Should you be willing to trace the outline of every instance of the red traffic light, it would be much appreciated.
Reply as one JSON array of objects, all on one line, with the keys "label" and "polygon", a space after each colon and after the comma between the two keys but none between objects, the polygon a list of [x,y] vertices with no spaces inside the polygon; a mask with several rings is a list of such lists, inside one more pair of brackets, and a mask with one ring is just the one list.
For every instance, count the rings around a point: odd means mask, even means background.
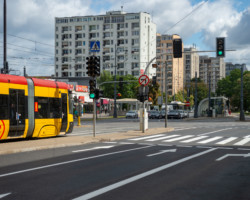
[{"label": "red traffic light", "polygon": [[152,101],[152,98],[150,97],[149,96],[148,101]]},{"label": "red traffic light", "polygon": [[121,93],[117,93],[117,96],[120,97],[122,96]]}]

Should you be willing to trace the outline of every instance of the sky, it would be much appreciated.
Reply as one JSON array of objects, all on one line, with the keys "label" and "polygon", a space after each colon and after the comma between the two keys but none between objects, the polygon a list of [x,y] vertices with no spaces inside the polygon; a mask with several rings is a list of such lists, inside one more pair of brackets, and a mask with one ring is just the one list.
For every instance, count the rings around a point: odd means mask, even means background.
[{"label": "sky", "polygon": [[[152,17],[153,22],[157,25],[157,33],[166,34],[176,34],[180,35],[185,47],[195,46],[200,51],[207,51],[215,50],[215,45],[216,37],[226,37],[226,50],[236,50],[226,52],[225,62],[239,63],[240,64],[245,63],[250,71],[250,39],[249,35],[250,31],[250,0],[244,0],[146,0],[49,0],[6,0],[7,4],[7,58],[12,74],[23,75],[23,69],[26,65],[27,74],[33,76],[49,76],[54,73],[54,49],[55,27],[55,17],[64,17],[94,15],[102,15],[109,11],[115,11],[123,9],[126,13],[137,12],[148,12]],[[2,68],[3,62],[3,0],[0,0],[0,23],[0,68]],[[215,53],[205,53],[207,55],[215,57]]]}]

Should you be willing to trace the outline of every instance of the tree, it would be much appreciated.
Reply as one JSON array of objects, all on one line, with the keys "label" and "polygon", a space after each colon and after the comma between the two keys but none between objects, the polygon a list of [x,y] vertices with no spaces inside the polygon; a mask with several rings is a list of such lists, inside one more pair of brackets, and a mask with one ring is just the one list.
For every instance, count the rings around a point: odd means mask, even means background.
[{"label": "tree", "polygon": [[153,85],[152,83],[152,79],[149,84],[149,94],[148,96],[152,98],[152,104],[154,105],[158,105],[158,99],[160,92],[160,85],[156,82],[157,83]]},{"label": "tree", "polygon": [[[199,78],[197,78],[197,103],[199,104],[200,101],[208,97],[208,91],[209,93],[207,85]],[[193,78],[192,80],[191,78],[190,87],[190,98],[192,95],[194,99],[195,95],[195,78]],[[187,90],[187,86],[185,86],[185,90]]]},{"label": "tree", "polygon": [[[217,95],[222,95],[228,98],[229,98],[232,109],[239,110],[240,106],[240,95],[241,75],[241,71],[240,69],[236,69],[232,71],[231,71],[230,75],[224,78],[218,82],[216,91]],[[250,73],[249,71],[245,71],[243,75],[243,84],[244,100],[243,98],[244,106],[244,110],[250,110]]]},{"label": "tree", "polygon": [[[118,82],[116,84],[116,89],[117,93],[121,93],[121,98],[135,98],[137,97],[138,89],[137,89],[139,86],[138,79],[132,75],[120,76],[117,75],[116,77],[116,81],[118,81],[122,76],[124,83],[123,81],[122,88],[121,88]],[[110,72],[106,71],[103,71],[97,81],[100,86],[100,87],[104,92],[104,97],[109,98],[114,98],[114,82],[111,81],[114,81],[115,80],[115,76],[111,75]],[[111,82],[112,83],[105,83],[107,82]],[[126,81],[128,81],[129,82],[124,82]]]}]

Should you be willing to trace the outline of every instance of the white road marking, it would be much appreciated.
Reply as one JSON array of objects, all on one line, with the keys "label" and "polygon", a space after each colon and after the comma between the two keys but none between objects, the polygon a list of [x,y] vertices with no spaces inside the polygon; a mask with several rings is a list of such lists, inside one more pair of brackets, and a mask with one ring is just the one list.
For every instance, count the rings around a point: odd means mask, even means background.
[{"label": "white road marking", "polygon": [[186,140],[180,142],[184,143],[187,143],[195,141],[208,137],[209,136],[202,136],[198,137]]},{"label": "white road marking", "polygon": [[123,142],[119,142],[119,144],[126,145],[133,144],[135,143]]},{"label": "white road marking", "polygon": [[18,171],[8,173],[4,174],[0,174],[0,178],[3,177],[9,176],[17,174],[19,174],[27,172],[34,171],[47,168],[63,165],[78,162],[88,160],[96,158],[103,157],[116,154],[123,153],[127,152],[134,151],[151,147],[152,146],[146,146],[142,147],[136,148],[125,150],[114,152],[103,154],[95,156],[87,157],[88,158],[83,158],[67,161],[44,166],[32,168]]},{"label": "white road marking", "polygon": [[192,127],[190,128],[182,128],[174,130],[175,131],[179,131],[183,130],[194,129],[198,127]]},{"label": "white road marking", "polygon": [[230,137],[226,139],[217,143],[215,143],[221,145],[226,144],[232,141],[237,139],[239,137]]},{"label": "white road marking", "polygon": [[167,140],[162,141],[164,142],[169,142],[176,141],[188,138],[193,137],[193,135],[188,135],[180,137]]},{"label": "white road marking", "polygon": [[219,132],[226,130],[233,129],[231,128],[225,128],[227,129],[223,129],[219,130],[206,133],[200,134],[198,136],[206,135]]},{"label": "white road marking", "polygon": [[219,137],[215,137],[202,141],[197,143],[204,144],[217,140],[223,138],[221,137],[217,136]]},{"label": "white road marking", "polygon": [[161,136],[163,136],[163,134],[159,134],[159,135],[146,136],[144,137],[136,138],[128,139],[134,141],[142,140],[146,139],[153,138]]},{"label": "white road marking", "polygon": [[4,194],[0,194],[0,199],[5,197],[11,194],[12,193],[6,193]]},{"label": "white road marking", "polygon": [[160,152],[152,154],[147,155],[147,157],[149,157],[153,156],[158,155],[169,152],[176,152],[176,149],[170,149],[166,150],[160,150]]},{"label": "white road marking", "polygon": [[72,151],[74,153],[88,151],[100,149],[106,149],[114,147],[115,146],[101,146],[99,147],[94,147],[89,149],[85,149]]},{"label": "white road marking", "polygon": [[179,136],[180,135],[171,135],[167,136],[162,136],[164,137],[155,138],[147,140],[145,141],[156,141],[165,139]]},{"label": "white road marking", "polygon": [[248,136],[244,136],[244,138],[250,138],[250,135],[246,135]]},{"label": "white road marking", "polygon": [[243,145],[249,142],[250,140],[250,138],[246,138],[234,144],[235,145]]},{"label": "white road marking", "polygon": [[117,142],[102,142],[105,144],[117,144]]},{"label": "white road marking", "polygon": [[250,157],[250,153],[246,154],[227,154],[217,159],[216,160],[216,161],[220,161],[230,156],[236,157],[241,156],[246,157]]},{"label": "white road marking", "polygon": [[250,149],[242,148],[238,148],[238,150],[243,150],[250,151]]},{"label": "white road marking", "polygon": [[174,166],[190,160],[197,157],[201,156],[216,150],[216,148],[212,148],[214,149],[211,149],[189,156],[173,162],[156,168],[142,173],[124,180],[118,182],[105,187],[101,188],[97,190],[86,194],[74,199],[75,200],[87,200],[93,198],[110,191],[128,184],[143,178],[154,174],[167,169]]}]

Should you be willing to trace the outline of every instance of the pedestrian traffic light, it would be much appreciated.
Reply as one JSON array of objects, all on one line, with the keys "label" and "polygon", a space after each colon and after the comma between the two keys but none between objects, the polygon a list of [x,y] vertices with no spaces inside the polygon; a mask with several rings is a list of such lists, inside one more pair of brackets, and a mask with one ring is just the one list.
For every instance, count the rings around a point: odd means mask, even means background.
[{"label": "pedestrian traffic light", "polygon": [[152,78],[152,85],[156,85],[157,79],[156,75],[155,77],[154,75]]},{"label": "pedestrian traffic light", "polygon": [[95,92],[95,99],[99,99],[103,97],[103,90],[96,89]]},{"label": "pedestrian traffic light", "polygon": [[96,81],[94,80],[89,80],[89,94],[91,95],[89,95],[91,99],[94,99],[96,95],[95,96],[96,85]]},{"label": "pedestrian traffic light", "polygon": [[182,39],[174,39],[173,42],[173,54],[174,58],[182,58]]},{"label": "pedestrian traffic light", "polygon": [[123,88],[123,78],[121,76],[119,79],[119,87],[121,91]]},{"label": "pedestrian traffic light", "polygon": [[225,38],[223,37],[219,37],[221,38],[216,38],[216,57],[225,57]]},{"label": "pedestrian traffic light", "polygon": [[87,72],[88,76],[92,77],[96,76],[95,75],[94,69],[95,71],[94,66],[94,57],[92,56],[90,57],[88,57],[86,58],[87,62],[86,61],[87,68]]},{"label": "pedestrian traffic light", "polygon": [[93,62],[94,74],[96,76],[100,76],[100,57],[98,56],[96,58],[95,56]]}]

